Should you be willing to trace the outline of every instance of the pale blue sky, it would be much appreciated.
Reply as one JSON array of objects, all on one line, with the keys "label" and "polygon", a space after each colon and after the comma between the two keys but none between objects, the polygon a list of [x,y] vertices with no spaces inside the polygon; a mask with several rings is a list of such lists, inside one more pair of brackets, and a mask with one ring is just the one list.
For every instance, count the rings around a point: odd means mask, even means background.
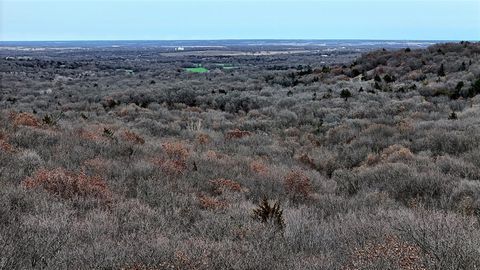
[{"label": "pale blue sky", "polygon": [[0,40],[147,40],[190,39],[399,39],[422,40],[480,40],[480,0],[368,0],[302,0],[298,1],[288,0],[275,1],[271,0],[196,0],[159,1],[147,0],[85,0],[0,0]]}]

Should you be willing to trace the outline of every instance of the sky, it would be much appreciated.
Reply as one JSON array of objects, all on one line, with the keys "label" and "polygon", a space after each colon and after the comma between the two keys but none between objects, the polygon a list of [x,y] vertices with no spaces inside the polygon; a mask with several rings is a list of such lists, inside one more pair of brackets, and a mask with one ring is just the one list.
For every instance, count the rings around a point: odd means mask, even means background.
[{"label": "sky", "polygon": [[55,40],[186,40],[209,39],[360,39],[393,40],[480,40],[480,0],[332,0],[188,0],[82,0],[0,0],[0,41]]}]

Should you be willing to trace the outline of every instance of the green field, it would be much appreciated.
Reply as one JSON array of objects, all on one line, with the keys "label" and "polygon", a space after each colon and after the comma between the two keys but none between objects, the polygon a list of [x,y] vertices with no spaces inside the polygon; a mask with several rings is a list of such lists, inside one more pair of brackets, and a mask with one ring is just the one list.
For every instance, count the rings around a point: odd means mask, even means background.
[{"label": "green field", "polygon": [[209,71],[209,70],[203,67],[193,67],[191,68],[186,68],[184,69],[188,72],[197,73],[205,73]]}]

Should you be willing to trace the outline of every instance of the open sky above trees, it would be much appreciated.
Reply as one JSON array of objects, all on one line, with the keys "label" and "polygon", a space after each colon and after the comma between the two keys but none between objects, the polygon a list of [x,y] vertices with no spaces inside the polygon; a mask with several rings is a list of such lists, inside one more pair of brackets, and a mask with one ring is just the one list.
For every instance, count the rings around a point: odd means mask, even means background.
[{"label": "open sky above trees", "polygon": [[291,0],[277,1],[270,0],[248,1],[232,0],[228,1],[212,0],[149,1],[107,0],[95,1],[1,0],[0,5],[0,40],[151,40],[181,39],[377,39],[446,40],[480,40],[480,1],[472,0],[451,0],[435,1],[431,0],[383,1],[354,1],[350,0],[332,1],[295,1]]}]

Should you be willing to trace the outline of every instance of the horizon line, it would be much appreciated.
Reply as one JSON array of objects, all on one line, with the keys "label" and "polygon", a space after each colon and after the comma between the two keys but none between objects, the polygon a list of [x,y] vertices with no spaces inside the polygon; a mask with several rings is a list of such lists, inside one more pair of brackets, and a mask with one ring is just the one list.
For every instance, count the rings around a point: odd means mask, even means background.
[{"label": "horizon line", "polygon": [[61,40],[63,39],[29,40],[0,40],[0,43],[5,42],[64,42],[87,41],[289,41],[293,40],[298,41],[298,40],[305,41],[422,41],[426,42],[431,41],[439,41],[456,42],[464,41],[475,42],[479,42],[480,40],[466,39],[388,39],[366,38],[213,38],[211,39],[69,39]]}]

